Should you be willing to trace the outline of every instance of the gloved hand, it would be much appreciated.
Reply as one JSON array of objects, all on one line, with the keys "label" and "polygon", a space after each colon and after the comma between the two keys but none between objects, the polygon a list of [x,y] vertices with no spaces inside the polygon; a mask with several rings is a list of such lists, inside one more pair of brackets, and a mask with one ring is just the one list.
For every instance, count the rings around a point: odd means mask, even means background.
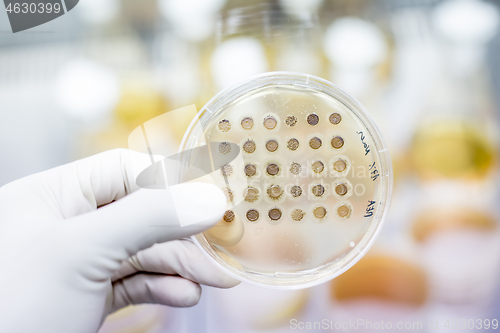
[{"label": "gloved hand", "polygon": [[[149,156],[125,150],[113,150],[15,181],[0,188],[0,332],[46,332],[51,333],[96,332],[107,314],[129,304],[156,303],[180,307],[196,305],[200,297],[200,283],[223,288],[235,286],[238,282],[220,271],[207,260],[189,240],[177,240],[200,232],[217,223],[223,216],[226,201],[223,192],[214,185],[198,183],[181,184],[170,187],[171,196],[164,190],[137,189],[131,170],[133,163],[143,163]],[[175,213],[196,223],[181,228]]]}]

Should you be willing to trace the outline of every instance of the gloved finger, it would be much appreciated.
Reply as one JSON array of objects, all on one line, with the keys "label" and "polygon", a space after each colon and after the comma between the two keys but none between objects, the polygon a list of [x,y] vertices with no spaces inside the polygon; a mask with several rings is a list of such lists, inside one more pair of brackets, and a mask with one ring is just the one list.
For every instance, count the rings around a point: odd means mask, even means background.
[{"label": "gloved finger", "polygon": [[122,262],[142,249],[149,248],[154,244],[184,238],[201,232],[215,225],[223,216],[226,205],[226,201],[223,191],[216,186],[208,183],[185,183],[170,187],[166,190],[139,190],[111,204],[89,213],[77,216],[62,225],[61,230],[65,243],[71,243],[72,252],[91,267],[99,266],[98,278],[110,278],[120,266]]},{"label": "gloved finger", "polygon": [[201,252],[196,245],[187,240],[178,240],[159,244],[156,244],[152,247],[139,252],[129,260],[125,261],[120,270],[115,273],[114,280],[142,271],[145,272],[158,273],[170,275],[178,275],[195,282],[205,285],[221,288],[230,288],[239,284],[239,281],[223,272],[212,263]]},{"label": "gloved finger", "polygon": [[[59,210],[63,218],[68,218],[94,210],[98,207],[115,201],[138,189],[135,178],[137,171],[143,169],[152,164],[150,155],[124,149],[115,149],[95,155],[30,176],[25,180],[31,180],[35,186],[40,185],[42,189],[50,191],[54,206]],[[160,159],[160,156],[153,156],[153,159]]]},{"label": "gloved finger", "polygon": [[[3,209],[0,213],[1,219],[12,220],[14,216],[19,221],[18,226],[22,229],[28,230],[39,229],[45,225],[39,221],[62,220],[92,211],[98,207],[119,199],[138,189],[134,175],[152,164],[150,155],[123,149],[117,149],[108,151],[42,172],[25,177],[0,188],[0,201],[9,209]],[[154,160],[161,160],[161,156],[152,155]]]},{"label": "gloved finger", "polygon": [[176,307],[189,307],[197,304],[201,296],[201,285],[177,276],[169,276],[154,274],[138,274],[113,283],[113,299],[111,311],[115,311],[123,307],[133,304],[141,304],[146,303],[166,305]]}]

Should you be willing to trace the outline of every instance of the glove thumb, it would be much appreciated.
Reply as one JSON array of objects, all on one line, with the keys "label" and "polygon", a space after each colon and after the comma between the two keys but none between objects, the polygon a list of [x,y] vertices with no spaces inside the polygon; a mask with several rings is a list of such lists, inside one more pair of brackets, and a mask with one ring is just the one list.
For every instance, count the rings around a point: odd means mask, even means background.
[{"label": "glove thumb", "polygon": [[[218,223],[223,216],[226,205],[226,200],[223,192],[217,186],[207,183],[183,183],[165,189],[157,190],[141,189],[119,200],[97,210],[73,218],[65,224],[67,228],[65,234],[77,244],[76,248],[83,250],[77,255],[86,262],[82,267],[98,267],[95,278],[110,278],[120,267],[122,262],[139,251],[150,247],[154,244],[184,238],[202,232]],[[75,248],[75,244],[70,247]]]}]

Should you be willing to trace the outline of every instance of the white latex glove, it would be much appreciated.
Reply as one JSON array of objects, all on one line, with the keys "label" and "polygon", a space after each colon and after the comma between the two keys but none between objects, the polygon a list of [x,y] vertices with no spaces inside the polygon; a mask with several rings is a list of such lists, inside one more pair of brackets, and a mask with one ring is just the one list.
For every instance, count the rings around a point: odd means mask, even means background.
[{"label": "white latex glove", "polygon": [[[96,332],[107,314],[128,304],[155,303],[181,307],[194,305],[199,301],[201,290],[199,283],[222,288],[237,285],[237,281],[221,272],[206,259],[190,241],[180,239],[200,232],[217,223],[223,216],[226,202],[223,192],[214,185],[197,183],[176,185],[170,188],[173,200],[169,201],[165,190],[138,190],[131,175],[132,163],[143,163],[149,156],[124,150],[113,150],[15,181],[0,188],[0,332],[46,332],[51,333]],[[178,214],[199,223],[181,227],[175,217],[174,205]]]}]

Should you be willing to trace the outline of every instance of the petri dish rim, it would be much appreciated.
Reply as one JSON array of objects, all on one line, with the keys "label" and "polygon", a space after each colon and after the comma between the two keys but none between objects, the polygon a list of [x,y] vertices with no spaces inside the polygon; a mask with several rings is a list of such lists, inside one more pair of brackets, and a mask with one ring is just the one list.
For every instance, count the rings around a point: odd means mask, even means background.
[{"label": "petri dish rim", "polygon": [[393,184],[392,166],[389,152],[375,122],[362,105],[354,98],[332,83],[317,76],[301,73],[280,71],[282,72],[269,72],[251,77],[219,92],[200,110],[187,129],[180,146],[180,152],[188,149],[187,145],[194,129],[198,123],[203,127],[226,105],[255,90],[264,88],[268,86],[287,85],[312,90],[329,95],[339,102],[357,117],[365,127],[372,138],[376,148],[377,156],[380,162],[380,189],[378,196],[380,203],[365,234],[362,238],[347,255],[340,260],[331,262],[311,270],[305,270],[295,273],[289,273],[279,272],[275,274],[266,274],[243,269],[238,269],[228,263],[218,255],[203,234],[194,235],[190,238],[214,264],[231,276],[243,282],[258,286],[276,289],[299,289],[308,288],[325,282],[332,279],[346,271],[362,258],[371,247],[378,235],[389,210]]}]

